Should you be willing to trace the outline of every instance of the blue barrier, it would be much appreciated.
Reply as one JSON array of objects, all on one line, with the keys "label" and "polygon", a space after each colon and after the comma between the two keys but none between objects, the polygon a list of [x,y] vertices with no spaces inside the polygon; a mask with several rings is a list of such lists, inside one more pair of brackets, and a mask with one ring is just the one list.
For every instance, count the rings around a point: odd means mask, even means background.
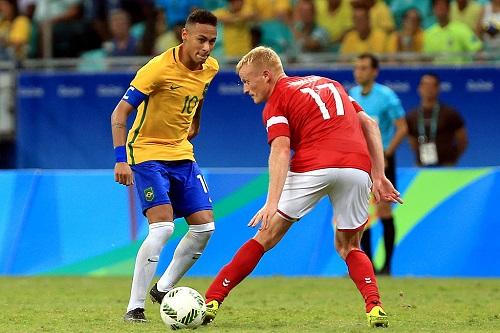
[{"label": "blue barrier", "polygon": [[[112,170],[60,171],[0,171],[0,275],[70,274],[75,275],[128,275],[132,273],[136,252],[147,231],[147,225],[140,211],[134,196],[129,196],[127,189],[113,182]],[[500,277],[500,218],[497,212],[497,195],[500,191],[500,168],[422,170],[411,168],[399,168],[400,190],[407,203],[395,209],[397,242],[393,262],[393,273],[398,276],[465,276]],[[213,276],[229,260],[237,249],[256,232],[245,225],[265,201],[267,189],[267,172],[261,169],[209,169],[204,171],[214,200],[216,220],[216,230],[204,254],[189,272],[189,276]],[[332,276],[346,274],[345,264],[333,250],[332,212],[327,201],[323,200],[312,212],[294,226],[279,245],[266,255],[255,271],[254,275]],[[186,228],[184,221],[177,220],[175,232],[162,254],[157,272],[163,271]],[[378,245],[376,265],[383,256],[380,237],[381,232],[379,223],[374,223],[373,232],[374,243]]]},{"label": "blue barrier", "polygon": [[[18,81],[17,164],[19,168],[54,168],[58,169],[109,168],[114,166],[109,118],[113,109],[127,88],[134,73],[80,74],[29,73],[21,73]],[[496,145],[500,140],[498,103],[500,80],[499,67],[461,68],[390,68],[382,70],[379,81],[392,87],[400,97],[406,110],[418,104],[416,89],[420,76],[430,70],[442,77],[442,100],[458,109],[464,117],[470,138],[470,145],[458,166],[485,166],[500,165],[500,150]],[[261,115],[262,105],[255,106],[248,96],[244,96],[238,78],[233,72],[224,71],[217,75],[208,91],[206,102],[204,106],[201,133],[194,141],[197,160],[203,167],[266,167],[268,150]],[[351,70],[301,70],[287,71],[289,75],[317,74],[334,78],[348,87],[354,85]],[[414,166],[414,157],[406,141],[398,151],[397,160],[400,166]]]}]

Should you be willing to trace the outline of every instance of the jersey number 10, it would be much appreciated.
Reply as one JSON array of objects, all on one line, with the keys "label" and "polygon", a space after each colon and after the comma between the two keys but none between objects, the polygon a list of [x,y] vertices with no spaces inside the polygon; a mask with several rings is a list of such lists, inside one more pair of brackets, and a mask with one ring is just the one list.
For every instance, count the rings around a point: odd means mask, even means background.
[{"label": "jersey number 10", "polygon": [[[343,104],[342,99],[339,92],[333,83],[328,83],[315,86],[316,89],[319,90],[327,88],[331,91],[333,95],[335,100],[336,110],[336,115],[339,116],[344,115],[344,108]],[[311,88],[307,87],[299,90],[303,93],[309,94],[314,100],[318,106],[323,117],[323,119],[327,120],[331,118],[329,111],[320,96],[316,91]]]}]

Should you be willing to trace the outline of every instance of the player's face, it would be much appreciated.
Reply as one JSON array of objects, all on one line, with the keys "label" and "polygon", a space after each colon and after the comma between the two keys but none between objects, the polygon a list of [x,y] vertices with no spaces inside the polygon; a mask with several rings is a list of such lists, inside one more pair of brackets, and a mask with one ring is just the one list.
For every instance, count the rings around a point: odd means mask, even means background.
[{"label": "player's face", "polygon": [[195,23],[185,27],[182,32],[183,46],[191,62],[198,64],[203,64],[209,56],[215,45],[217,34],[216,27],[206,24]]},{"label": "player's face", "polygon": [[256,104],[266,101],[269,98],[271,91],[269,72],[260,70],[254,66],[250,64],[245,64],[240,68],[239,75],[241,80],[243,84],[243,92],[251,97]]},{"label": "player's face", "polygon": [[354,77],[357,83],[362,86],[370,83],[374,81],[379,71],[371,66],[371,60],[368,58],[363,58],[361,59],[357,59],[355,63],[354,70]]}]

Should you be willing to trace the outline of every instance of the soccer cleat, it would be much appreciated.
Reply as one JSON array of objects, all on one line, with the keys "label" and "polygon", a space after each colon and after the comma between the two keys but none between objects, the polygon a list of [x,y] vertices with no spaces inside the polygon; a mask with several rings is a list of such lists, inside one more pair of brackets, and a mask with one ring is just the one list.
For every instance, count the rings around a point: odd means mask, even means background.
[{"label": "soccer cleat", "polygon": [[206,304],[206,310],[205,317],[202,324],[205,325],[206,325],[212,322],[215,318],[218,310],[220,306],[219,302],[217,300],[213,300]]},{"label": "soccer cleat", "polygon": [[157,284],[155,283],[153,287],[151,288],[150,292],[150,296],[153,303],[157,303],[161,304],[162,301],[167,292],[163,292],[158,290],[157,288]]},{"label": "soccer cleat", "polygon": [[136,308],[134,309],[129,311],[123,316],[124,321],[129,322],[134,322],[143,323],[147,321],[144,312],[144,308]]},{"label": "soccer cleat", "polygon": [[383,309],[379,306],[378,305],[374,307],[373,307],[371,311],[367,313],[366,313],[368,324],[368,326],[373,327],[388,327],[388,319],[387,315]]}]

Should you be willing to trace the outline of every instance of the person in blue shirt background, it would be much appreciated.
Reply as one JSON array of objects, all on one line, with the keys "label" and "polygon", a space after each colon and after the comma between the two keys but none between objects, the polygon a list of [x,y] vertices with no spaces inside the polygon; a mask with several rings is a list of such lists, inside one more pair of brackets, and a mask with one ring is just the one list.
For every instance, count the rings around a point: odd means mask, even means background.
[{"label": "person in blue shirt background", "polygon": [[[354,68],[354,75],[357,85],[349,90],[349,95],[353,98],[361,105],[365,112],[377,121],[381,132],[385,158],[385,172],[388,179],[394,184],[396,184],[396,179],[395,174],[396,168],[394,155],[397,148],[408,132],[404,110],[398,97],[392,89],[384,85],[375,82],[379,72],[379,60],[373,54],[367,53],[363,53],[357,57]],[[394,218],[392,214],[392,208],[390,203],[382,202],[376,206],[377,215],[381,220],[384,232],[383,232],[386,257],[385,263],[382,268],[378,273],[383,274],[390,275],[391,269],[391,260],[393,252],[395,239],[395,229]],[[371,242],[371,235],[370,228],[366,228],[362,238],[361,244],[362,248],[371,260],[372,259]]]}]

